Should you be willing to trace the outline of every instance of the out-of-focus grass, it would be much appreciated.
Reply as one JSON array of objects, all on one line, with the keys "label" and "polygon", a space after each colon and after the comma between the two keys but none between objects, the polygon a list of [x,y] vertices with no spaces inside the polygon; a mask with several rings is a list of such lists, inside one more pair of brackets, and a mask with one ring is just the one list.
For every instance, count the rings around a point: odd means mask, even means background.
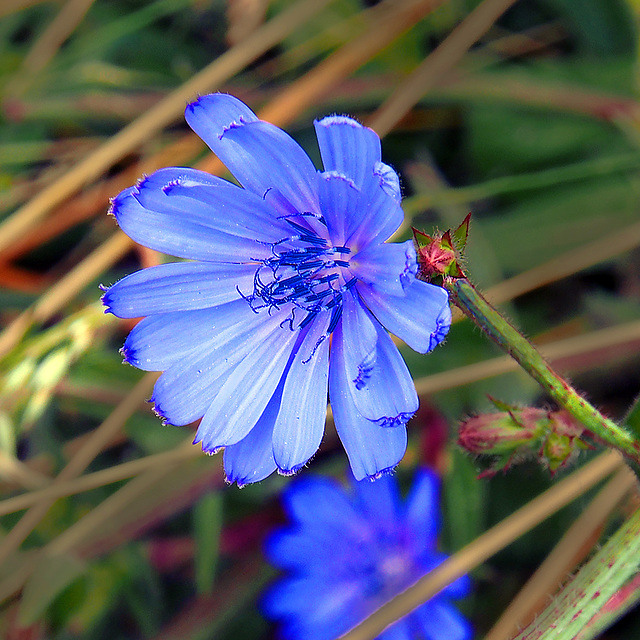
[{"label": "out-of-focus grass", "polygon": [[[280,517],[276,499],[288,480],[276,476],[243,491],[223,486],[219,458],[207,458],[189,445],[191,430],[162,426],[145,405],[154,378],[120,364],[118,349],[131,324],[101,314],[98,285],[165,258],[131,244],[105,215],[109,197],[159,166],[196,163],[215,172],[222,169],[181,121],[182,105],[197,94],[219,89],[239,96],[270,120],[288,127],[313,157],[318,158],[310,120],[330,112],[350,113],[384,132],[383,155],[403,174],[407,221],[426,230],[454,225],[473,209],[468,271],[565,372],[614,418],[623,416],[639,386],[639,106],[636,86],[638,6],[622,0],[449,1],[393,0],[368,8],[356,0],[284,1],[248,3],[244,12],[231,10],[241,4],[197,0],[25,2],[6,0],[0,22],[0,358],[0,599],[0,636],[26,628],[37,638],[268,638],[271,631],[255,610],[259,589],[273,574],[258,554],[261,538]],[[489,409],[486,394],[521,404],[546,402],[536,387],[466,322],[458,322],[444,347],[426,357],[405,352],[422,394],[422,410],[410,425],[410,445],[400,475],[426,460],[437,465],[445,479],[443,547],[453,552],[558,481],[529,463],[487,480],[474,477],[488,463],[469,459],[452,445],[460,417]],[[581,498],[477,568],[473,575],[478,587],[464,607],[481,636],[488,630],[524,581],[581,513],[587,498]],[[309,471],[344,475],[347,462],[331,429]],[[599,511],[590,539],[571,560],[574,567],[590,550],[612,515]],[[552,592],[572,567],[563,565],[561,574],[547,573],[542,589]],[[630,618],[612,638],[637,634],[637,620]],[[448,444],[438,444],[437,429],[447,423]]]}]

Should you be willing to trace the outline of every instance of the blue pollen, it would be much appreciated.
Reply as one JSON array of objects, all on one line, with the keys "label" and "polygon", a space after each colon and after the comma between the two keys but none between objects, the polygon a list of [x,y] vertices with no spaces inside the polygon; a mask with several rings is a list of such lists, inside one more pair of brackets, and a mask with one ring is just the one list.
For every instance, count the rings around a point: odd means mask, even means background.
[{"label": "blue pollen", "polygon": [[[313,349],[312,357],[318,347],[335,328],[342,314],[342,295],[356,284],[356,278],[350,277],[344,270],[349,268],[348,255],[352,252],[348,246],[331,247],[326,239],[316,234],[313,230],[287,219],[295,234],[271,244],[271,257],[259,261],[253,279],[253,292],[244,294],[237,286],[238,293],[248,302],[254,313],[266,308],[271,314],[286,305],[294,305],[291,313],[280,325],[293,331],[303,329],[323,311],[331,311],[326,335],[321,336]],[[305,314],[297,320],[294,314],[297,308]]]}]

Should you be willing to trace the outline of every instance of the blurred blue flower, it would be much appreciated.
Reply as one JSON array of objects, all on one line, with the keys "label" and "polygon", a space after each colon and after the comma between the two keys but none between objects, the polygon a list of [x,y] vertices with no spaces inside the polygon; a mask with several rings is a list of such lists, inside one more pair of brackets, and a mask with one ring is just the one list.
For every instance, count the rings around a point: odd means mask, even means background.
[{"label": "blurred blue flower", "polygon": [[[287,640],[332,640],[348,630],[444,560],[446,556],[437,551],[436,544],[440,521],[438,502],[439,480],[431,471],[421,470],[417,474],[407,499],[401,500],[395,478],[388,475],[373,483],[366,480],[353,483],[352,492],[348,493],[334,481],[319,477],[307,477],[291,484],[284,493],[285,508],[292,522],[292,526],[277,531],[267,540],[266,553],[273,564],[290,572],[288,576],[275,583],[263,598],[263,611],[267,617],[281,622],[281,636]],[[382,640],[467,640],[472,634],[469,624],[448,601],[468,594],[470,580],[465,575],[407,616],[396,622],[378,637]]]},{"label": "blurred blue flower", "polygon": [[122,351],[127,362],[143,370],[164,371],[151,395],[157,413],[169,423],[182,426],[202,417],[195,440],[210,454],[225,446],[224,463],[228,479],[241,485],[263,479],[277,469],[284,474],[295,473],[316,452],[323,436],[328,389],[337,430],[348,455],[355,477],[376,476],[400,462],[406,447],[405,424],[419,404],[408,368],[382,325],[420,353],[429,351],[445,338],[451,318],[446,291],[416,279],[417,263],[413,243],[388,244],[384,242],[403,221],[397,173],[380,161],[380,140],[373,131],[346,117],[333,116],[314,122],[325,172],[318,172],[303,149],[280,128],[260,120],[245,104],[228,94],[203,96],[186,108],[186,121],[230,170],[243,187],[190,168],[162,168],[114,197],[111,210],[124,232],[141,245],[191,261],[159,265],[129,275],[108,289],[102,298],[107,310],[121,318],[145,317],[128,336]]}]

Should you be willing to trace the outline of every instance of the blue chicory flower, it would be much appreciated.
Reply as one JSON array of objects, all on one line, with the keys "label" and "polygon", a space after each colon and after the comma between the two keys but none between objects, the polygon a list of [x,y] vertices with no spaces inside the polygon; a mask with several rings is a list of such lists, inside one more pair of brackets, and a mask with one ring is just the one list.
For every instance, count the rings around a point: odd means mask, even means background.
[{"label": "blue chicory flower", "polygon": [[[352,483],[350,494],[336,482],[322,477],[307,477],[291,484],[283,494],[286,511],[292,522],[290,526],[277,531],[267,539],[266,552],[272,564],[291,573],[271,586],[263,598],[263,612],[269,618],[280,622],[281,636],[287,640],[334,640],[447,558],[436,547],[440,523],[438,504],[439,479],[431,471],[419,470],[406,501],[401,501],[395,477],[388,475],[373,483],[366,480]],[[467,640],[472,634],[468,623],[448,601],[467,595],[470,585],[468,577],[464,576],[448,586],[436,596],[385,630],[378,638],[382,640]]]},{"label": "blue chicory flower", "polygon": [[223,448],[226,478],[241,485],[263,479],[277,469],[282,474],[296,473],[318,449],[324,430],[328,389],[337,429],[356,478],[374,477],[398,464],[406,449],[406,422],[418,408],[418,399],[407,367],[384,327],[423,354],[443,340],[452,321],[446,291],[416,279],[417,257],[412,243],[384,243],[403,221],[397,173],[380,161],[380,141],[376,133],[348,117],[333,116],[314,122],[325,171],[318,172],[303,149],[280,128],[260,120],[244,103],[227,94],[202,96],[186,108],[186,121],[230,170],[242,186],[191,168],[165,168],[155,172],[113,198],[111,211],[124,232],[141,245],[191,261],[164,264],[133,273],[108,289],[102,298],[107,310],[121,318],[145,317],[130,333],[123,347],[125,361],[143,370],[162,371],[151,398],[159,415],[169,424],[186,425],[202,417],[195,440],[209,454]]}]

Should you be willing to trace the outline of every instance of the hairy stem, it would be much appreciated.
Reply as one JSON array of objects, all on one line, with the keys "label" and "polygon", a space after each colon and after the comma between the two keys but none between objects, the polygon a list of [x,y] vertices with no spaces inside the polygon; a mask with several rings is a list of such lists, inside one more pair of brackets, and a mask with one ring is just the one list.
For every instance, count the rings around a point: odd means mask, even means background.
[{"label": "hairy stem", "polygon": [[457,306],[468,316],[546,390],[553,399],[579,421],[599,440],[609,446],[618,450],[635,463],[636,467],[640,465],[640,443],[626,430],[605,416],[586,400],[565,380],[555,372],[531,343],[527,340],[496,310],[481,295],[465,278],[446,278],[444,284]]}]

